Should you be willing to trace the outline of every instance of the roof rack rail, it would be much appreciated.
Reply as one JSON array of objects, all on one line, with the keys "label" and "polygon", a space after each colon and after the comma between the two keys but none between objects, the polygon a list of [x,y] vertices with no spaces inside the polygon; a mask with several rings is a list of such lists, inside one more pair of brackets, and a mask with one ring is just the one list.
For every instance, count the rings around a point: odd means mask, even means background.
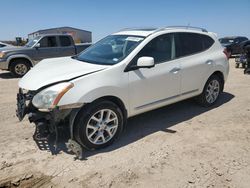
[{"label": "roof rack rail", "polygon": [[158,29],[159,28],[151,27],[134,27],[130,28],[126,28],[119,30],[119,32],[122,31],[127,31],[134,30],[132,31],[137,30],[149,31],[153,31]]},{"label": "roof rack rail", "polygon": [[203,32],[208,32],[206,29],[198,27],[188,26],[169,26],[161,28],[160,28],[156,30],[152,33],[151,34],[161,31],[169,29],[176,29],[181,28],[186,29],[199,30]]},{"label": "roof rack rail", "polygon": [[199,30],[203,32],[209,32],[205,29],[200,27],[190,26],[169,26],[165,27],[165,29],[172,28],[181,28],[190,29]]},{"label": "roof rack rail", "polygon": [[185,29],[198,30],[203,32],[207,32],[208,34],[208,31],[206,29],[198,27],[190,26],[168,26],[160,28],[150,27],[142,27],[126,28],[122,29],[117,32],[126,31],[131,31],[129,30],[134,31],[138,30],[145,31],[151,31],[153,32],[149,35],[152,35],[153,33],[157,33],[157,32],[169,29],[176,29],[180,28],[181,30],[181,28]]}]

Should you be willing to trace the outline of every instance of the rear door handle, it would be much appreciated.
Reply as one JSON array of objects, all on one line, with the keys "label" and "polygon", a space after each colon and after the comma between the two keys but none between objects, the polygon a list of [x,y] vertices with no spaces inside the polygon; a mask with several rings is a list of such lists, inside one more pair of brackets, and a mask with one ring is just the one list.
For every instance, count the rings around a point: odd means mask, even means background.
[{"label": "rear door handle", "polygon": [[207,60],[205,63],[205,64],[210,65],[212,65],[213,61],[212,63],[212,60]]},{"label": "rear door handle", "polygon": [[176,67],[171,70],[170,69],[170,73],[177,74],[181,69]]}]

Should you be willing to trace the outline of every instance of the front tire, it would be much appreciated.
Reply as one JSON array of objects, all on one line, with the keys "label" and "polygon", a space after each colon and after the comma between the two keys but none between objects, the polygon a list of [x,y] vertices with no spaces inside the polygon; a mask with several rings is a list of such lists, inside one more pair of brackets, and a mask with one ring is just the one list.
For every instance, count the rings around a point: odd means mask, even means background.
[{"label": "front tire", "polygon": [[80,111],[77,116],[74,125],[74,136],[77,141],[84,147],[91,150],[94,149],[100,149],[108,146],[112,144],[118,137],[122,131],[124,122],[123,117],[122,111],[117,105],[112,102],[108,101],[100,101],[89,104]]},{"label": "front tire", "polygon": [[219,77],[216,75],[212,75],[208,80],[206,83],[202,93],[198,96],[197,100],[200,105],[206,107],[212,106],[216,102],[220,95],[222,91],[223,86],[223,82],[220,77]]},{"label": "front tire", "polygon": [[21,59],[15,59],[17,60],[13,60],[10,65],[10,70],[13,75],[17,77],[21,77],[25,75],[30,69],[30,65],[28,61]]}]

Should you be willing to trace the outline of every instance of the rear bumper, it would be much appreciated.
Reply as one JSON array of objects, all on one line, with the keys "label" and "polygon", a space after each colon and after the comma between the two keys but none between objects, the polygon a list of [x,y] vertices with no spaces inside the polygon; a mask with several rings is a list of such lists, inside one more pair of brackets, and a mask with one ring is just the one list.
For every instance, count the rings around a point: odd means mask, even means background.
[{"label": "rear bumper", "polygon": [[0,69],[4,70],[8,70],[8,62],[4,59],[0,59]]}]

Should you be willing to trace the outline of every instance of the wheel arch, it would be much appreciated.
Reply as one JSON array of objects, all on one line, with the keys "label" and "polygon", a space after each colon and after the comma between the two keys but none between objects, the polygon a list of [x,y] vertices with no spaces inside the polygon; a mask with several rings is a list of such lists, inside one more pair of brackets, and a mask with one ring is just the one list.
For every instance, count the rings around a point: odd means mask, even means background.
[{"label": "wheel arch", "polygon": [[209,80],[211,76],[215,75],[219,77],[220,78],[222,82],[222,86],[221,91],[221,93],[224,89],[225,78],[222,71],[217,70],[215,71],[209,75],[206,79],[206,81],[205,79],[201,87],[201,91],[200,89],[201,93],[202,93],[208,80]]},{"label": "wheel arch", "polygon": [[222,83],[222,86],[221,91],[225,90],[224,89],[224,85],[225,81],[223,73],[220,71],[216,71],[211,75],[210,76],[208,79],[212,76],[215,75],[219,77]]},{"label": "wheel arch", "polygon": [[105,96],[104,96],[94,100],[92,103],[95,102],[103,101],[107,100],[105,101],[110,101],[117,105],[121,110],[123,114],[125,120],[126,118],[127,120],[127,110],[122,100],[119,98],[115,96],[109,95]]},{"label": "wheel arch", "polygon": [[8,65],[8,69],[10,70],[11,65],[14,61],[15,60],[24,60],[29,63],[30,67],[33,67],[33,64],[31,59],[27,56],[12,56],[10,57],[9,57],[7,61],[9,62]]},{"label": "wheel arch", "polygon": [[75,109],[73,109],[70,115],[69,119],[70,133],[71,139],[75,140],[74,134],[75,128],[75,121],[77,117],[79,114],[79,112],[85,108],[88,108],[88,106],[94,103],[97,103],[101,101],[108,101],[112,102],[118,106],[121,110],[123,114],[123,118],[124,124],[125,126],[127,122],[127,119],[128,115],[127,110],[122,100],[119,98],[115,96],[109,95],[105,96],[103,96],[94,100],[94,101],[84,104],[81,108]]}]

